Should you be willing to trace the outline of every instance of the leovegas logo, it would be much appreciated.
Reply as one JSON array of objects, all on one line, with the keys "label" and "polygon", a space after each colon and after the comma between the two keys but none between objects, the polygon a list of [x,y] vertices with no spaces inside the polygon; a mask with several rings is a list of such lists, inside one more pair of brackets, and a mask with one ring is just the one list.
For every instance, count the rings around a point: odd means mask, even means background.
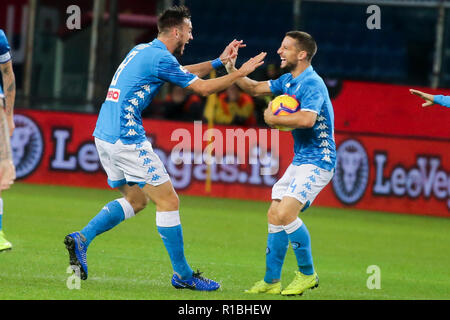
[{"label": "leovegas logo", "polygon": [[118,102],[120,95],[120,89],[111,89],[111,87],[108,91],[106,99],[106,101],[109,101]]}]

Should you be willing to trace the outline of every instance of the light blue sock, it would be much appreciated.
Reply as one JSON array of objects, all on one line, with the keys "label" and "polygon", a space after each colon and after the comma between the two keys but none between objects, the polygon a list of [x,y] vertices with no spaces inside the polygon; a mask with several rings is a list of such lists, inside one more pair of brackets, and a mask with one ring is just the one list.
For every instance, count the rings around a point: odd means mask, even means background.
[{"label": "light blue sock", "polygon": [[[124,199],[115,200],[109,203],[89,222],[87,226],[82,229],[81,232],[86,239],[86,245],[88,246],[95,237],[111,229],[117,225],[125,219],[125,213],[123,208],[121,204]],[[127,201],[126,203],[131,207]]]},{"label": "light blue sock", "polygon": [[278,282],[281,278],[281,272],[287,250],[289,243],[288,235],[284,230],[282,226],[278,226],[269,224],[269,231],[267,240],[266,259],[266,271],[264,279],[265,283],[273,283]]},{"label": "light blue sock", "polygon": [[157,229],[162,239],[166,249],[169,255],[174,272],[178,274],[181,279],[188,279],[192,277],[193,271],[188,264],[184,254],[184,247],[182,229],[179,217],[179,211],[173,211],[169,212],[156,212]]},{"label": "light blue sock", "polygon": [[310,275],[314,274],[313,258],[312,257],[310,236],[308,230],[303,222],[298,218],[295,221],[284,227],[285,230],[288,235],[290,241],[296,257],[298,266],[300,272],[306,275]]}]

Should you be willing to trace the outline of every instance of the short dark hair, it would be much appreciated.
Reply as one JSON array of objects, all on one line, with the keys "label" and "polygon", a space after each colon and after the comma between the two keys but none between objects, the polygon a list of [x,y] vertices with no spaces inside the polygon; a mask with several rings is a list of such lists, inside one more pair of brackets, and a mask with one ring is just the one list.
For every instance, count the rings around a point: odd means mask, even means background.
[{"label": "short dark hair", "polygon": [[182,25],[185,18],[191,19],[191,15],[189,10],[186,6],[183,5],[179,6],[173,6],[165,10],[159,15],[157,25],[159,33],[166,31],[170,28]]},{"label": "short dark hair", "polygon": [[302,50],[303,50],[307,52],[307,61],[311,61],[317,51],[317,45],[313,37],[309,34],[305,32],[301,31],[290,31],[286,33],[286,35],[296,40],[301,51]]}]

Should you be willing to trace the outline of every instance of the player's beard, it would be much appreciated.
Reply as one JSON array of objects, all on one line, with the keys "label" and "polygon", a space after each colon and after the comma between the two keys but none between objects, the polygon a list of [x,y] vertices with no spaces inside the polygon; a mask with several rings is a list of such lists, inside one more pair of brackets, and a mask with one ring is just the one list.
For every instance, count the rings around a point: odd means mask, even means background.
[{"label": "player's beard", "polygon": [[179,56],[181,56],[183,54],[182,50],[184,45],[185,45],[181,40],[177,45],[177,46],[174,51],[174,55]]},{"label": "player's beard", "polygon": [[286,63],[284,67],[282,67],[282,70],[286,72],[290,72],[296,69],[297,65],[297,63],[290,63],[286,61]]}]

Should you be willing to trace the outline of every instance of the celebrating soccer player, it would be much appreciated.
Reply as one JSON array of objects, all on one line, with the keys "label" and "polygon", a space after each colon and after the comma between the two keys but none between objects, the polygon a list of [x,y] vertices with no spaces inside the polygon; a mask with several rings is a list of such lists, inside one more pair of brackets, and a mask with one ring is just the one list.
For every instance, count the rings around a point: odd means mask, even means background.
[{"label": "celebrating soccer player", "polygon": [[[268,211],[268,234],[266,256],[266,272],[263,280],[257,282],[247,293],[261,293],[289,295],[301,295],[306,289],[318,287],[319,279],[313,265],[310,236],[307,228],[298,215],[309,207],[318,194],[329,182],[333,176],[336,160],[336,148],[334,138],[334,112],[326,86],[320,76],[316,73],[311,65],[311,61],[317,50],[315,41],[310,34],[299,31],[291,31],[286,34],[277,52],[281,59],[281,68],[289,71],[275,80],[263,81],[255,81],[246,77],[235,82],[245,91],[253,95],[285,94],[295,97],[301,105],[301,110],[290,115],[276,116],[272,113],[271,105],[264,111],[264,118],[267,125],[293,128],[292,133],[294,140],[294,157],[292,163],[278,182],[272,188],[272,202]],[[281,286],[281,270],[290,240],[298,265],[294,280],[283,290]],[[230,75],[237,71],[234,65],[235,57],[226,66]]]},{"label": "celebrating soccer player", "polygon": [[431,105],[438,104],[450,108],[450,96],[438,95],[433,95],[413,89],[409,89],[411,93],[420,97],[426,101],[422,104],[422,107],[433,106]]},{"label": "celebrating soccer player", "polygon": [[1,183],[0,188],[0,251],[7,250],[12,248],[12,244],[6,240],[2,229],[3,207],[3,200],[1,197],[1,190],[6,189],[12,184],[15,178],[15,171],[12,159],[10,143],[10,136],[12,135],[14,128],[13,109],[15,98],[15,78],[13,70],[9,44],[5,35],[4,31],[0,29],[0,71],[2,75],[2,79],[5,90],[4,93],[0,84],[0,179]]},{"label": "celebrating soccer player", "polygon": [[189,10],[183,6],[175,6],[166,10],[160,15],[157,23],[159,32],[158,37],[151,42],[135,46],[127,55],[118,68],[111,82],[105,101],[102,106],[93,135],[102,165],[107,173],[109,186],[119,189],[123,197],[106,204],[100,212],[79,232],[75,232],[66,236],[65,243],[69,252],[70,264],[79,268],[81,279],[86,279],[88,275],[86,252],[92,240],[98,235],[114,227],[124,220],[132,217],[146,207],[148,199],[156,203],[156,226],[171,260],[174,272],[172,283],[173,287],[205,291],[217,290],[220,286],[217,282],[203,277],[197,272],[193,272],[184,255],[183,238],[179,210],[179,200],[162,162],[152,148],[142,124],[141,114],[144,108],[149,105],[163,84],[167,82],[189,89],[204,96],[223,90],[230,86],[238,79],[244,77],[263,64],[264,52],[246,62],[237,72],[213,79],[203,80],[198,78],[206,75],[213,69],[221,66],[233,57],[238,47],[243,47],[242,41],[232,41],[217,59],[193,65],[182,67],[173,54],[183,54],[186,45],[193,37]]}]

